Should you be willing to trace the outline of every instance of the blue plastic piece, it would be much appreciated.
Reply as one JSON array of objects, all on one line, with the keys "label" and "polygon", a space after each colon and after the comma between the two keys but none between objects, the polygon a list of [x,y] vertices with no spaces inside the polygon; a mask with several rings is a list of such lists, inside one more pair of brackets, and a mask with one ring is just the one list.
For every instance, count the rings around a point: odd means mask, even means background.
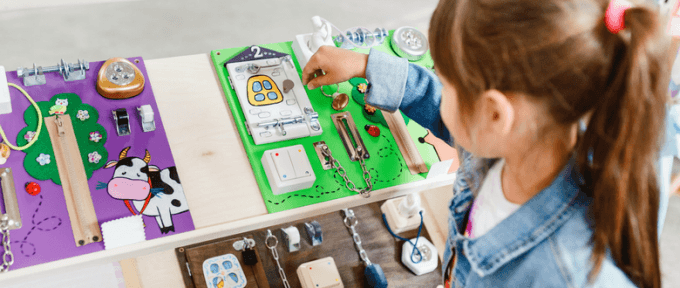
[{"label": "blue plastic piece", "polygon": [[259,81],[255,81],[252,88],[253,92],[258,92],[262,91],[262,85]]},{"label": "blue plastic piece", "polygon": [[388,287],[388,283],[384,273],[380,265],[376,264],[372,264],[366,267],[364,273],[369,287],[376,288],[384,288]]},{"label": "blue plastic piece", "polygon": [[270,100],[276,100],[278,97],[278,95],[274,92],[269,92],[267,95]]},{"label": "blue plastic piece", "polygon": [[222,280],[220,277],[214,277],[212,282],[213,282],[214,287],[218,287],[218,284],[223,281]]},{"label": "blue plastic piece", "polygon": [[255,101],[264,101],[265,99],[265,95],[261,93],[257,94],[254,97]]},{"label": "blue plastic piece", "polygon": [[264,87],[266,90],[270,90],[272,89],[272,85],[271,84],[268,80],[264,80],[263,83]]},{"label": "blue plastic piece", "polygon": [[231,262],[232,261],[224,261],[223,263],[223,267],[228,270],[232,268],[233,266]]},{"label": "blue plastic piece", "polygon": [[218,273],[219,271],[219,266],[216,264],[211,264],[210,269],[212,273]]}]

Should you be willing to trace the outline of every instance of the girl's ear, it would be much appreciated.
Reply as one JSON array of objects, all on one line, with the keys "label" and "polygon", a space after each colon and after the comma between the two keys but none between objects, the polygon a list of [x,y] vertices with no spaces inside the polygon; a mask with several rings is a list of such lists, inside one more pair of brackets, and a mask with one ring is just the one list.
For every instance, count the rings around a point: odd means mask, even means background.
[{"label": "girl's ear", "polygon": [[495,133],[499,133],[506,135],[510,132],[516,118],[514,108],[507,95],[497,90],[488,90],[482,95],[485,105],[483,108],[484,113],[483,117],[489,129]]}]

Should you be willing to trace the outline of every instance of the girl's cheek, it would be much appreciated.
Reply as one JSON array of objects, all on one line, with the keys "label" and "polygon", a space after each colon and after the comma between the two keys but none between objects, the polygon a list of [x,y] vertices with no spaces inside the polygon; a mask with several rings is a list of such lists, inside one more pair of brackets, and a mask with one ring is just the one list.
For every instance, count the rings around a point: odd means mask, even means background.
[{"label": "girl's cheek", "polygon": [[443,122],[449,131],[451,135],[457,144],[468,150],[470,145],[466,130],[461,122],[455,93],[448,85],[444,85],[442,92],[442,99],[440,105],[440,112]]}]

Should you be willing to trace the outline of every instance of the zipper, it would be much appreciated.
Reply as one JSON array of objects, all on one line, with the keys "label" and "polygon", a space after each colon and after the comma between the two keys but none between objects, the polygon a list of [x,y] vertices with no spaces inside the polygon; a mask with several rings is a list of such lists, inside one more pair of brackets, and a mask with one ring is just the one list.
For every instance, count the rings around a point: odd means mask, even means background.
[{"label": "zipper", "polygon": [[102,241],[102,237],[98,222],[91,197],[84,166],[70,117],[66,114],[45,118],[45,122],[54,150],[56,161],[68,211],[75,242],[77,247],[96,242]]}]

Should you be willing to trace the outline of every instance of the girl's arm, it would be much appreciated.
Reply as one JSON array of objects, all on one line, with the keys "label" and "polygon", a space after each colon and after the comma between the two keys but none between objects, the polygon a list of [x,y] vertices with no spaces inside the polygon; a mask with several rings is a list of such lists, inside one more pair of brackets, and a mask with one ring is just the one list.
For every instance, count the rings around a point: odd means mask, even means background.
[{"label": "girl's arm", "polygon": [[384,110],[393,111],[399,109],[410,118],[429,130],[436,136],[450,143],[451,139],[448,129],[443,124],[440,113],[441,92],[442,86],[436,75],[427,69],[417,65],[409,63],[406,59],[400,58],[372,49],[369,54],[365,75],[370,84],[370,88],[367,93],[366,100],[368,104]]}]

